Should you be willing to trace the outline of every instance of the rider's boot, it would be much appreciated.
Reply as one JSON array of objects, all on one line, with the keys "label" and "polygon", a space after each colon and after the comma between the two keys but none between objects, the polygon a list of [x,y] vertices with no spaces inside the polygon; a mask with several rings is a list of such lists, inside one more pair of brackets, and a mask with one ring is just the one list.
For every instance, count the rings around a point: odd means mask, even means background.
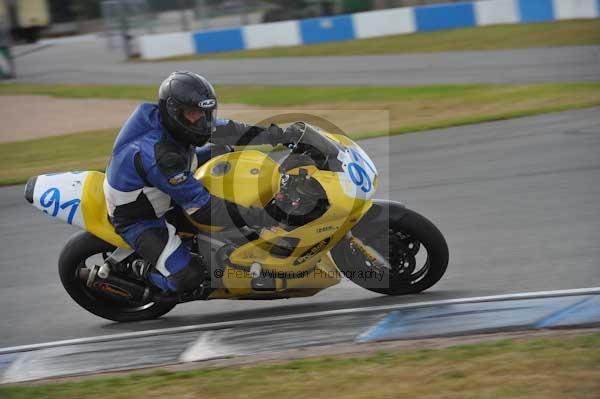
[{"label": "rider's boot", "polygon": [[183,270],[170,276],[169,279],[173,284],[181,302],[185,302],[200,299],[206,299],[213,290],[211,286],[211,279],[209,267],[204,262],[202,257],[193,253],[188,267]]}]

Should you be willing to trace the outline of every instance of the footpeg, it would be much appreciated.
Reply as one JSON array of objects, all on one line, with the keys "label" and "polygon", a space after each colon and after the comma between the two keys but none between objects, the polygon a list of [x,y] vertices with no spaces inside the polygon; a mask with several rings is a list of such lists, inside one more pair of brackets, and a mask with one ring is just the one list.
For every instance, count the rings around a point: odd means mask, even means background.
[{"label": "footpeg", "polygon": [[197,300],[206,300],[213,290],[210,286],[209,282],[204,283],[198,288],[190,292],[187,292],[179,295],[179,301],[180,303],[192,301]]},{"label": "footpeg", "polygon": [[136,259],[138,260],[135,260],[131,263],[130,268],[132,272],[136,277],[140,279],[145,280],[150,270],[151,266],[149,263],[141,259]]}]

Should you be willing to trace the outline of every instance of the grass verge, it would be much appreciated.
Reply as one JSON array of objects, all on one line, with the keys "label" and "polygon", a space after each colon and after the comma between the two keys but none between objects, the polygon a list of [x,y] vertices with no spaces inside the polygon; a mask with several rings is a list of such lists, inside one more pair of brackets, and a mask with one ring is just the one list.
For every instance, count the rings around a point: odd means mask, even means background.
[{"label": "grass verge", "polygon": [[[273,107],[355,103],[363,108],[368,108],[373,105],[409,102],[425,107],[433,107],[438,101],[450,101],[457,103],[499,102],[504,104],[522,100],[539,98],[544,101],[552,102],[572,95],[576,98],[585,98],[591,95],[597,100],[600,89],[600,82],[576,82],[570,83],[517,84],[479,84],[431,85],[391,87],[369,86],[301,86],[227,85],[216,86],[220,103],[231,103]],[[157,94],[155,86],[141,85],[88,85],[50,84],[22,84],[6,83],[0,85],[0,95],[45,95],[53,97],[71,98],[131,99],[145,101],[155,101]]]},{"label": "grass verge", "polygon": [[110,156],[114,139],[117,133],[116,129],[103,130],[18,142],[0,144],[0,185],[16,184],[25,182],[29,177],[45,173],[84,170],[104,170]]},{"label": "grass verge", "polygon": [[146,398],[226,398],[237,397],[265,399],[287,397],[383,398],[400,397],[423,398],[526,398],[533,399],[574,398],[597,398],[600,394],[600,332],[569,337],[531,338],[521,341],[503,340],[495,342],[456,346],[444,349],[391,352],[381,351],[369,356],[302,359],[275,365],[203,369],[185,372],[158,371],[121,377],[92,378],[78,382],[0,387],[0,396],[6,399],[29,398],[49,399],[54,398],[105,399]]},{"label": "grass verge", "polygon": [[264,49],[166,58],[164,61],[204,59],[228,59],[315,56],[339,56],[414,53],[452,51],[490,50],[558,46],[593,45],[600,44],[600,19],[590,20],[571,20],[542,23],[499,25],[400,35],[350,41],[301,46],[283,47]]},{"label": "grass verge", "polygon": [[[360,130],[349,132],[356,139],[392,134],[398,134],[505,119],[571,109],[600,106],[600,83],[553,83],[529,85],[441,85],[410,87],[304,87],[300,90],[296,87],[226,86],[218,88],[221,101],[262,106],[277,106],[276,110],[287,111],[283,106],[298,107],[312,107],[316,109],[349,109],[357,112],[350,112]],[[109,156],[116,129],[110,129],[20,142],[0,144],[0,185],[17,184],[25,181],[30,176],[54,171],[104,169]],[[6,84],[0,86],[0,94],[8,95],[21,94],[44,94],[54,96],[80,98],[94,97],[107,98],[152,98],[155,94],[155,88],[146,86],[110,86],[22,85]],[[365,109],[388,110],[390,117],[390,132],[370,131],[369,124],[361,120],[361,111]]]}]

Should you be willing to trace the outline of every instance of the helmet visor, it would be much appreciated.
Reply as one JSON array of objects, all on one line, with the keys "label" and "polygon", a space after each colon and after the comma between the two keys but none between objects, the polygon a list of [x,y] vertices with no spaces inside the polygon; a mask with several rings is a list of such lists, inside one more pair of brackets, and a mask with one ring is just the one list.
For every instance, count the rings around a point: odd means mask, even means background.
[{"label": "helmet visor", "polygon": [[207,104],[207,100],[203,101],[196,106],[191,106],[178,103],[175,99],[171,97],[167,100],[166,107],[169,116],[178,124],[189,132],[195,135],[210,137],[216,128],[216,118],[217,108],[216,101],[212,100]]}]

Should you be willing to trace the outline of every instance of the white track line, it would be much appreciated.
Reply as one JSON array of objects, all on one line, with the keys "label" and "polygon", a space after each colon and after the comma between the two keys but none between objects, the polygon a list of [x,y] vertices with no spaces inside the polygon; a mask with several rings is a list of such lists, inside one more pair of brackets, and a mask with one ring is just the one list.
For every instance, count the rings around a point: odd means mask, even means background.
[{"label": "white track line", "polygon": [[528,299],[595,294],[600,294],[600,287],[585,288],[565,290],[530,292],[489,296],[453,299],[404,304],[396,304],[333,310],[287,315],[202,324],[169,328],[108,335],[75,339],[19,346],[0,348],[0,355],[62,346],[95,343],[127,339],[207,330],[220,329],[246,325],[294,320],[317,317],[332,316],[379,311],[406,309],[444,305],[512,300]]}]

